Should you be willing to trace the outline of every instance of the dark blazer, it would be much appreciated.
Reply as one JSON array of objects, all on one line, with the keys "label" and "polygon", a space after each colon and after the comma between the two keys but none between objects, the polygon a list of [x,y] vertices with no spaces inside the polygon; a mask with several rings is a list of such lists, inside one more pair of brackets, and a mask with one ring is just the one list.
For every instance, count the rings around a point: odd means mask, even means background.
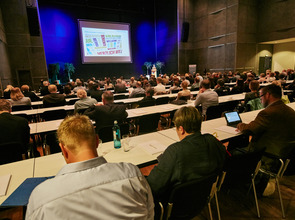
[{"label": "dark blazer", "polygon": [[290,142],[295,141],[295,111],[280,100],[274,102],[264,109],[265,110],[260,111],[255,120],[247,124],[241,123],[240,130],[244,133],[249,134],[253,136],[249,146],[251,151],[266,148],[266,152],[268,152],[276,155],[282,157],[286,156],[285,154],[288,150],[289,145],[287,144]]},{"label": "dark blazer", "polygon": [[40,101],[41,99],[33,92],[29,91],[27,92],[23,92],[23,93],[25,97],[29,97],[33,103],[35,101]]},{"label": "dark blazer", "polygon": [[56,93],[52,93],[43,97],[43,107],[49,107],[62,106],[66,104],[65,96],[61,94]]},{"label": "dark blazer", "polygon": [[99,106],[93,106],[88,109],[83,113],[88,116],[89,116],[90,119],[95,120],[96,124],[96,131],[99,131],[100,128],[107,126],[113,125],[115,120],[117,120],[119,124],[121,123],[127,118],[128,114],[126,111],[126,106],[113,103],[112,104],[108,104]]},{"label": "dark blazer", "polygon": [[98,101],[96,102],[101,102],[102,101],[102,97],[103,91],[99,90],[89,90],[89,95],[92,96],[90,97],[95,99]]},{"label": "dark blazer", "polygon": [[44,86],[46,87],[42,87],[40,90],[41,96],[44,96],[50,94],[49,89],[48,91],[48,86]]},{"label": "dark blazer", "polygon": [[27,146],[29,142],[30,138],[30,128],[26,119],[18,116],[12,115],[9,113],[3,112],[5,113],[0,114],[0,142],[1,144],[13,142],[18,142],[22,144],[23,146],[23,152],[21,153],[25,153],[27,150]]},{"label": "dark blazer", "polygon": [[169,193],[174,186],[187,181],[199,179],[214,174],[218,174],[222,170],[226,155],[225,147],[213,136],[209,134],[202,135],[199,131],[195,133],[187,136],[182,140],[170,145],[159,158],[159,164],[151,172],[147,179],[156,200],[165,201],[167,200]]},{"label": "dark blazer", "polygon": [[122,84],[116,84],[114,89],[114,93],[126,93],[127,91],[126,92],[126,88],[125,84],[121,83]]},{"label": "dark blazer", "polygon": [[141,101],[138,102],[138,108],[152,106],[156,105],[156,101],[155,98],[154,98],[150,96],[146,96],[148,97],[144,97]]}]

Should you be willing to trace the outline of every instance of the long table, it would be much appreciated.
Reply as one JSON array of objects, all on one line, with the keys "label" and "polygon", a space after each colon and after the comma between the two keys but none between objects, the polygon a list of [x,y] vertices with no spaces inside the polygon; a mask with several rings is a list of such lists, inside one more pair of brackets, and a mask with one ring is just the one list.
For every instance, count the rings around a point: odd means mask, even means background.
[{"label": "long table", "polygon": [[[157,157],[162,152],[152,155],[139,146],[142,145],[140,144],[154,140],[167,147],[178,140],[175,128],[165,130],[138,136],[131,137],[130,143],[133,147],[130,151],[124,152],[122,148],[118,149],[113,149],[113,143],[111,142],[104,143],[98,147],[98,154],[104,156],[108,162],[129,162],[139,166],[143,166],[147,164],[155,162]],[[0,166],[0,176],[10,174],[12,174],[12,176],[6,196],[0,197],[0,202],[1,204],[25,179],[31,177],[54,176],[65,163],[61,153],[59,153],[50,155],[7,164]],[[202,133],[210,133],[216,136],[219,140],[224,141],[236,136],[240,134],[236,133],[230,133],[217,129],[227,124],[224,118],[219,118],[213,120],[202,122]],[[251,122],[261,110],[259,110],[240,114],[244,122]],[[295,109],[295,103],[290,103],[289,106]]]}]

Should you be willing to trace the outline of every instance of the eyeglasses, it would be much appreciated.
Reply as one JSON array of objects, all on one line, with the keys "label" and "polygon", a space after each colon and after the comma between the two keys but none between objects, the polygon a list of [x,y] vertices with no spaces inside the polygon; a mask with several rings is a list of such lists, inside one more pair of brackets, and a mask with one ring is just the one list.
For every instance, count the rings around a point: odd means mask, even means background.
[{"label": "eyeglasses", "polygon": [[263,94],[259,96],[260,98],[264,96],[266,93]]}]

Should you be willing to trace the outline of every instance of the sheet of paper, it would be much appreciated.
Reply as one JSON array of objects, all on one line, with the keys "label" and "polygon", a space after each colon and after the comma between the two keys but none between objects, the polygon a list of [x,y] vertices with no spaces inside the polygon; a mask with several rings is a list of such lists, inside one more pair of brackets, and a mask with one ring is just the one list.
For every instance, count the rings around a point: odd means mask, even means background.
[{"label": "sheet of paper", "polygon": [[229,126],[222,126],[215,129],[232,134],[238,134],[239,132],[240,131],[236,131],[236,128]]},{"label": "sheet of paper", "polygon": [[1,176],[0,177],[0,196],[5,196],[8,188],[11,177],[11,174],[7,174],[9,175]]},{"label": "sheet of paper", "polygon": [[153,155],[154,154],[160,153],[164,151],[168,147],[164,145],[163,145],[157,141],[153,140],[152,141],[146,142],[139,144],[139,146],[147,152]]}]

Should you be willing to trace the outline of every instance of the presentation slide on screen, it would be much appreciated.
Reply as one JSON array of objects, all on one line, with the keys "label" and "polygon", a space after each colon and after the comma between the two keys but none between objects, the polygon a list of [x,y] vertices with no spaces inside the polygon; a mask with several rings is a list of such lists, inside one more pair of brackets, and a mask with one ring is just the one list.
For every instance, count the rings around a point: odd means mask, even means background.
[{"label": "presentation slide on screen", "polygon": [[131,56],[130,35],[129,24],[113,23],[99,22],[91,21],[79,20],[80,34],[80,41],[82,52],[82,59],[83,63],[105,63],[132,62]]}]

